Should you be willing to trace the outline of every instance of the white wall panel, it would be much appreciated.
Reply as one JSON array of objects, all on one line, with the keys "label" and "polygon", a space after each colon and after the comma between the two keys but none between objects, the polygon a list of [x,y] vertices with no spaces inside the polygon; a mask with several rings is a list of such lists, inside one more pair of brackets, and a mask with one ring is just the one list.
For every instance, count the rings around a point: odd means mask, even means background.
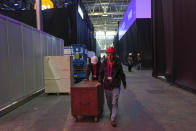
[{"label": "white wall panel", "polygon": [[4,105],[10,101],[10,99],[5,92],[7,92],[8,88],[8,81],[9,77],[8,70],[8,46],[6,38],[7,31],[6,28],[6,17],[0,17],[0,84],[1,82],[0,91],[1,89],[0,94],[0,108]]},{"label": "white wall panel", "polygon": [[60,39],[60,44],[61,52],[60,53],[62,57],[64,54],[64,40]]},{"label": "white wall panel", "polygon": [[48,49],[47,44],[47,34],[45,33],[41,33],[41,38],[42,48],[43,56],[47,56],[47,47]]},{"label": "white wall panel", "polygon": [[23,41],[24,57],[24,69],[25,75],[24,73],[25,79],[24,77],[25,81],[25,91],[28,95],[28,93],[32,93],[32,90],[35,85],[35,80],[33,76],[34,76],[32,68],[33,70],[34,68],[33,69],[34,65],[34,61],[35,61],[33,49],[34,48],[33,44],[33,40],[32,27],[28,26],[23,26]]},{"label": "white wall panel", "polygon": [[49,48],[47,49],[48,51],[47,55],[50,56],[52,56],[52,39],[51,35],[48,35],[47,38],[48,43],[47,41],[48,45],[47,47]]},{"label": "white wall panel", "polygon": [[[44,88],[43,75],[43,56],[59,55],[63,55],[63,40],[55,38],[55,37],[43,32],[38,31],[32,27],[29,26],[4,16],[0,15],[0,61],[1,59],[0,66],[0,109],[5,106],[12,103],[21,98],[23,98],[39,90]],[[59,42],[61,44],[59,47]]]},{"label": "white wall panel", "polygon": [[58,56],[62,55],[60,54],[61,50],[60,45],[60,39],[57,38],[56,41],[57,54],[57,56]]},{"label": "white wall panel", "polygon": [[8,34],[9,53],[9,90],[10,88],[9,94],[12,98],[13,99],[17,99],[21,97],[24,93],[24,80],[23,63],[23,54],[22,43],[22,39],[21,26],[19,22],[11,20],[8,20],[8,31],[7,36]]},{"label": "white wall panel", "polygon": [[51,37],[52,39],[52,56],[57,56],[57,45],[56,38],[55,37]]},{"label": "white wall panel", "polygon": [[36,91],[40,89],[41,89],[42,83],[41,84],[42,80],[42,68],[43,70],[42,66],[43,66],[41,61],[42,59],[42,54],[41,54],[42,52],[41,47],[40,36],[40,32],[34,29],[33,32],[33,37],[34,35],[33,39],[35,40],[33,40],[34,44],[33,42],[34,48],[34,52],[35,56],[34,54],[35,60],[34,64],[35,74],[35,82],[36,84],[34,88],[34,91]]}]

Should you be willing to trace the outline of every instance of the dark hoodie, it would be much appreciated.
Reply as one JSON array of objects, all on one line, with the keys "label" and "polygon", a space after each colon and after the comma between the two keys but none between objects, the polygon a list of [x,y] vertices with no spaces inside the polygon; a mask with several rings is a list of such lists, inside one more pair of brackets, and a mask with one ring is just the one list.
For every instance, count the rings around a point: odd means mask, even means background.
[{"label": "dark hoodie", "polygon": [[107,89],[111,90],[112,89],[116,88],[120,88],[121,83],[121,79],[124,86],[126,85],[126,78],[122,68],[122,66],[119,60],[115,59],[114,60],[114,64],[112,66],[112,70],[111,74],[112,80],[109,80],[108,77],[109,76],[108,73],[107,58],[106,61],[105,59],[101,65],[99,73],[98,81],[103,84],[104,88]]},{"label": "dark hoodie", "polygon": [[102,65],[98,62],[96,65],[96,77],[93,77],[94,75],[93,64],[89,63],[87,67],[86,76],[86,77],[84,78],[89,79],[90,72],[91,74],[92,72],[92,80],[98,80],[99,73],[100,65]]}]

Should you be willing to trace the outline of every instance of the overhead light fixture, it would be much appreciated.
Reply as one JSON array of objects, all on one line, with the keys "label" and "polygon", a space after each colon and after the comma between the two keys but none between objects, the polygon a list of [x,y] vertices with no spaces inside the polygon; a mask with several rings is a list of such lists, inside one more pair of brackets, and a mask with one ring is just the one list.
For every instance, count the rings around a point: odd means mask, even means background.
[{"label": "overhead light fixture", "polygon": [[104,16],[109,16],[107,14],[103,14],[105,15],[101,15]]},{"label": "overhead light fixture", "polygon": [[19,4],[18,3],[14,3],[14,6],[18,6]]},{"label": "overhead light fixture", "polygon": [[79,4],[78,6],[78,12],[82,19],[84,19],[84,15],[82,10]]},{"label": "overhead light fixture", "polygon": [[[42,3],[42,10],[54,8],[54,4],[53,4],[52,0],[43,0],[41,1]],[[36,11],[36,2],[35,0],[34,8]]]},{"label": "overhead light fixture", "polygon": [[70,0],[65,0],[64,6],[67,7],[67,6],[72,4],[72,1]]}]

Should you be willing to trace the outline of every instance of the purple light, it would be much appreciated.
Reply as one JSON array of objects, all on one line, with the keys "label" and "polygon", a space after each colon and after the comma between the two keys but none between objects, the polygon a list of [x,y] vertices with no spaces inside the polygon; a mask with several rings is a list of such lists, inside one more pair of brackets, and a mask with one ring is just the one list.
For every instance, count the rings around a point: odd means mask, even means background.
[{"label": "purple light", "polygon": [[136,0],[131,0],[131,2],[130,2],[125,14],[121,23],[119,27],[119,41],[122,37],[131,26],[134,22],[136,19]]},{"label": "purple light", "polygon": [[136,18],[151,18],[151,0],[136,0]]},{"label": "purple light", "polygon": [[123,35],[124,35],[134,22],[136,19],[137,18],[151,18],[151,0],[131,0],[122,21],[119,27],[119,40],[121,39]]}]

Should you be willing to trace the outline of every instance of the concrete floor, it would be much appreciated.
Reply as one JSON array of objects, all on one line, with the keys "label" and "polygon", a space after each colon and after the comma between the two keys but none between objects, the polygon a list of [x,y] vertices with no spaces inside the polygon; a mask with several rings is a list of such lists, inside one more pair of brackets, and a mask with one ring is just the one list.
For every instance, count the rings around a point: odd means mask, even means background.
[{"label": "concrete floor", "polygon": [[49,95],[43,94],[35,98],[24,105],[19,107],[13,111],[5,115],[0,118],[0,131],[102,131],[108,131],[112,130],[121,131],[196,131],[196,95],[179,88],[178,88],[158,79],[151,77],[151,70],[146,70],[138,71],[133,69],[133,72],[127,72],[127,68],[124,68],[127,78],[127,88],[125,91],[122,87],[119,102],[119,107],[118,126],[115,128],[111,127],[109,120],[109,112],[107,107],[105,103],[104,109],[104,113],[102,117],[99,122],[95,123],[91,117],[81,118],[79,122],[75,122],[71,116],[70,103],[70,95]]}]

